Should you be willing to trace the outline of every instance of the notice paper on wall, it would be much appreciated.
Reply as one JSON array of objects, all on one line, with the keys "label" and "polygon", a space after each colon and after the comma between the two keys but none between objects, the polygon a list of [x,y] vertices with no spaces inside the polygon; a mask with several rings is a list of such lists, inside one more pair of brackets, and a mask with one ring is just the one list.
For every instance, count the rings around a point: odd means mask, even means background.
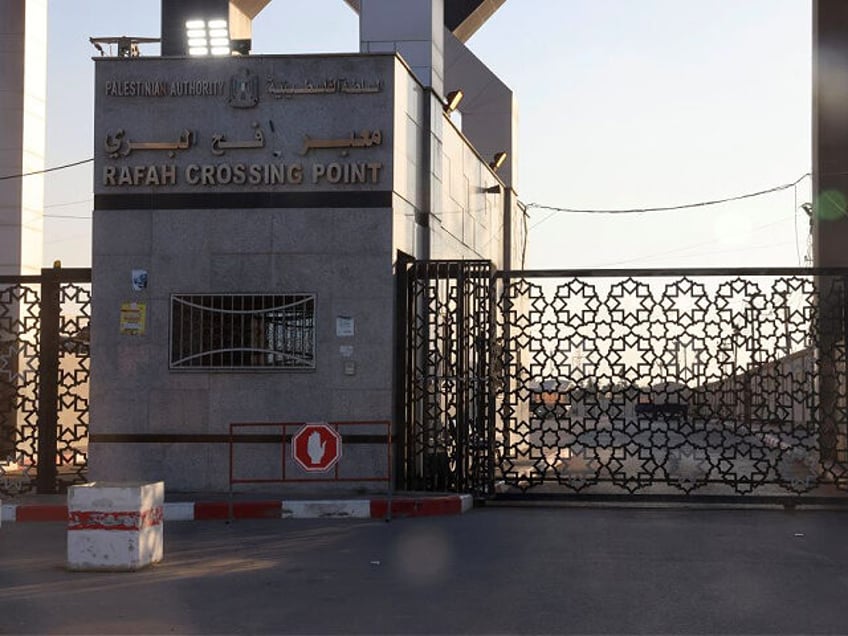
[{"label": "notice paper on wall", "polygon": [[144,335],[146,328],[146,303],[126,302],[121,304],[120,311],[120,333],[123,335]]},{"label": "notice paper on wall", "polygon": [[336,333],[337,337],[349,337],[354,336],[354,318],[349,316],[337,316],[336,325]]}]

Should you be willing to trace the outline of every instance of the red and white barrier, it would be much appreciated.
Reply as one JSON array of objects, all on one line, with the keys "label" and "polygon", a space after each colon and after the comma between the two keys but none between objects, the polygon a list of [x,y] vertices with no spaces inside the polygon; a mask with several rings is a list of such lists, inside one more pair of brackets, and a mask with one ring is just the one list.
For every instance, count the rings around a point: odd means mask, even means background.
[{"label": "red and white barrier", "polygon": [[[369,518],[380,519],[386,516],[388,500],[383,496],[372,499],[312,500],[238,500],[228,504],[227,500],[171,502],[164,503],[162,517],[166,521],[192,521],[225,520],[231,517],[241,519]],[[391,500],[392,517],[404,517],[461,514],[471,510],[473,503],[471,495],[420,495],[412,497],[400,493]],[[25,503],[21,504],[3,504],[0,508],[0,517],[5,523],[22,522],[66,522],[70,516],[67,504],[51,504]]]},{"label": "red and white barrier", "polygon": [[128,571],[137,570],[163,560],[163,524],[164,482],[151,483],[123,482],[117,483],[93,482],[85,485],[72,486],[68,492],[67,567],[72,570],[117,570]]}]

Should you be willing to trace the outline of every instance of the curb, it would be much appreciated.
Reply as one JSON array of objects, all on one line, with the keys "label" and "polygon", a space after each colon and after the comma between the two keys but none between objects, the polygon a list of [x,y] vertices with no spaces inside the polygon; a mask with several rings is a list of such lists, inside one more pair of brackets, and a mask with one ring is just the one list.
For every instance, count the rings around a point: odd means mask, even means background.
[{"label": "curb", "polygon": [[[365,499],[361,500],[269,500],[229,502],[225,501],[205,502],[164,502],[164,521],[184,521],[225,520],[230,518],[230,507],[234,519],[306,519],[325,518],[378,519],[387,518],[389,500],[384,499]],[[454,515],[465,513],[473,507],[473,500],[470,494],[418,498],[394,497],[391,501],[391,517],[412,517]],[[3,504],[0,508],[0,522],[68,522],[67,504]]]}]

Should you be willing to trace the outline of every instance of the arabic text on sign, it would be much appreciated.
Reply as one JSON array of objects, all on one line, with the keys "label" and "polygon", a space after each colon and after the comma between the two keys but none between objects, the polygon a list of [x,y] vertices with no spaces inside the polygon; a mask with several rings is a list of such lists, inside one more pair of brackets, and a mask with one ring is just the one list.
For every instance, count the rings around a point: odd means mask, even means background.
[{"label": "arabic text on sign", "polygon": [[303,147],[300,154],[305,156],[310,150],[317,149],[335,149],[358,148],[365,148],[382,144],[382,134],[380,130],[365,130],[357,135],[352,133],[349,137],[336,139],[314,139],[305,134]]},{"label": "arabic text on sign", "polygon": [[176,141],[132,141],[125,137],[125,131],[119,128],[114,135],[107,135],[104,145],[106,151],[111,158],[125,157],[135,150],[164,150],[169,151],[169,156],[175,156],[174,150],[186,150],[192,146],[194,139],[193,133],[189,129],[184,129],[180,134]]},{"label": "arabic text on sign", "polygon": [[379,79],[372,82],[361,80],[354,80],[342,78],[325,80],[320,82],[315,82],[308,80],[302,83],[291,83],[287,81],[278,81],[268,77],[266,86],[269,94],[277,99],[284,98],[290,98],[301,95],[315,95],[341,93],[346,94],[361,94],[378,93],[382,91],[384,83]]},{"label": "arabic text on sign", "polygon": [[221,134],[215,134],[212,138],[211,150],[212,154],[219,156],[224,154],[226,150],[237,149],[250,149],[263,148],[265,144],[264,134],[255,121],[252,126],[255,128],[253,139],[244,141],[227,141],[225,135]]}]

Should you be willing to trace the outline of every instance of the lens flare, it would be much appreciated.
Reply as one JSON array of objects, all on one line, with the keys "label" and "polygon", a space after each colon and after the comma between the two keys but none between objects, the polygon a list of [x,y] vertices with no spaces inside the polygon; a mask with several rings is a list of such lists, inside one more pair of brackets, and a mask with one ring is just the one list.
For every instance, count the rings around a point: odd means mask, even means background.
[{"label": "lens flare", "polygon": [[815,218],[822,220],[836,220],[846,217],[846,208],[848,205],[845,194],[837,190],[824,190],[816,199],[814,208]]},{"label": "lens flare", "polygon": [[402,577],[406,580],[412,581],[418,584],[430,584],[443,579],[447,576],[451,559],[451,551],[448,539],[439,529],[422,527],[413,529],[399,537],[396,547],[396,563]]}]

